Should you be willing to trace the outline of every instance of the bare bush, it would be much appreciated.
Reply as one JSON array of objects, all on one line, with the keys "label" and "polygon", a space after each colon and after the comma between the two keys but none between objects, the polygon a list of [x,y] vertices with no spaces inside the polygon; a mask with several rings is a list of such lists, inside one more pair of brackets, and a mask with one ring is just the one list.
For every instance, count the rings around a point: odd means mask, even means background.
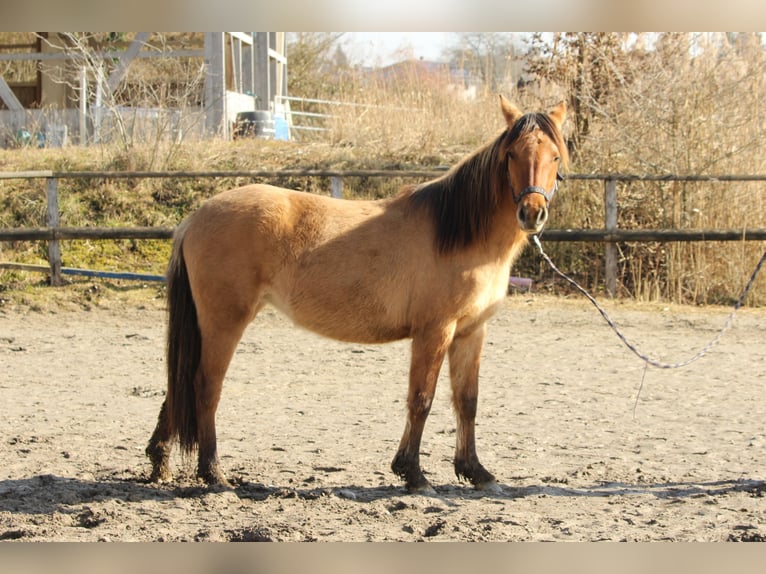
[{"label": "bare bush", "polygon": [[[764,173],[764,117],[759,112],[766,97],[764,58],[760,37],[753,34],[660,34],[656,37],[582,33],[561,37],[557,52],[538,50],[532,65],[542,76],[563,78],[575,112],[573,138],[577,150],[576,168],[578,172],[703,175]],[[682,302],[729,302],[737,295],[747,274],[762,252],[762,244],[621,244],[623,292],[644,299],[666,299]],[[766,227],[762,183],[640,183],[625,185],[619,190],[620,228],[743,229]],[[561,201],[576,204],[562,209],[569,216],[556,222],[574,228],[592,223],[602,208],[591,190],[568,192]],[[752,298],[763,300],[763,288]]]}]

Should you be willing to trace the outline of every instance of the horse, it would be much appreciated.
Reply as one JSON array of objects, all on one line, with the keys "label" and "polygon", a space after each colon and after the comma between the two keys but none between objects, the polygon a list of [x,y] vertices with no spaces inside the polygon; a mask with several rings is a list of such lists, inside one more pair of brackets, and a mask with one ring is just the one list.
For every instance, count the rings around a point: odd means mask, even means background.
[{"label": "horse", "polygon": [[495,477],[478,461],[474,429],[477,407],[480,358],[488,321],[507,295],[510,269],[531,235],[540,232],[548,218],[548,206],[569,157],[561,129],[567,113],[564,101],[545,113],[524,113],[500,94],[500,107],[506,126],[499,135],[436,179],[417,185],[406,185],[393,197],[376,200],[344,200],[256,183],[222,192],[209,199],[176,227],[167,274],[167,391],[146,451],[152,465],[150,481],[172,481],[169,458],[176,437],[186,457],[197,451],[197,477],[212,485],[229,485],[218,460],[215,418],[224,378],[241,336],[264,305],[271,305],[301,327],[337,340],[369,344],[411,338],[411,357],[405,428],[390,468],[403,480],[408,493],[433,491],[419,463],[421,439],[443,360],[448,357],[453,406],[457,422],[454,470],[459,480],[469,481],[477,490],[497,488]]}]

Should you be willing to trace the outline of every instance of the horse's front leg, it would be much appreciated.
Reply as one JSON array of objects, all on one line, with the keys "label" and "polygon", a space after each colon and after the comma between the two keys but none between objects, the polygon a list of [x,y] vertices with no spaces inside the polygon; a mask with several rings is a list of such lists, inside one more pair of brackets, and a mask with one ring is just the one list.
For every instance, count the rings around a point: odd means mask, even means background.
[{"label": "horse's front leg", "polygon": [[413,337],[408,396],[408,414],[405,429],[391,467],[394,473],[404,479],[408,492],[426,492],[432,489],[420,468],[419,453],[423,429],[430,410],[440,369],[454,332],[454,326],[446,329],[434,329],[428,330]]},{"label": "horse's front leg", "polygon": [[478,458],[475,447],[475,421],[478,397],[478,379],[482,348],[487,327],[483,324],[469,334],[457,336],[449,347],[449,362],[453,404],[457,420],[456,447],[454,465],[456,475],[469,481],[479,490],[495,488],[495,477],[483,467]]}]

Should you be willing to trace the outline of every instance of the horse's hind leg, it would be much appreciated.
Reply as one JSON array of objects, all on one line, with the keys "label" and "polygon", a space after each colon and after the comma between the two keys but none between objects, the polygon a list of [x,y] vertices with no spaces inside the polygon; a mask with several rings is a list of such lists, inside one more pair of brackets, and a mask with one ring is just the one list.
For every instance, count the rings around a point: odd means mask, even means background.
[{"label": "horse's hind leg", "polygon": [[[194,380],[194,387],[198,451],[198,476],[210,484],[228,484],[224,474],[221,470],[217,454],[217,444],[215,424],[215,414],[220,397],[224,376],[240,338],[249,320],[238,321],[236,327],[225,330],[206,329],[203,336],[200,364]],[[172,478],[169,462],[174,435],[167,412],[166,402],[163,401],[156,426],[145,452],[150,459],[152,466],[151,482],[169,482]]]},{"label": "horse's hind leg", "polygon": [[196,409],[198,450],[198,476],[209,484],[229,485],[225,475],[221,469],[217,452],[217,442],[215,416],[220,397],[225,375],[239,341],[246,327],[255,315],[255,311],[234,313],[229,309],[227,313],[213,314],[210,321],[206,320],[205,315],[200,313],[200,328],[202,335],[202,345],[200,365],[194,381]]},{"label": "horse's hind leg", "polygon": [[150,477],[150,481],[157,482],[167,482],[172,479],[172,475],[169,465],[170,454],[172,445],[172,435],[168,418],[166,404],[163,400],[158,419],[157,424],[145,451],[151,462],[152,468],[152,473]]},{"label": "horse's hind leg", "polygon": [[423,429],[430,410],[440,369],[454,330],[450,329],[429,332],[413,337],[408,398],[408,415],[405,429],[397,452],[391,465],[392,471],[405,480],[406,489],[410,492],[423,492],[432,490],[420,467],[419,454]]},{"label": "horse's hind leg", "polygon": [[478,489],[486,489],[493,488],[495,484],[495,477],[483,467],[478,458],[475,447],[475,430],[474,430],[478,396],[478,378],[482,346],[485,338],[486,326],[482,325],[471,333],[454,339],[449,349],[449,362],[453,404],[457,420],[457,433],[454,466],[456,475],[469,481]]}]

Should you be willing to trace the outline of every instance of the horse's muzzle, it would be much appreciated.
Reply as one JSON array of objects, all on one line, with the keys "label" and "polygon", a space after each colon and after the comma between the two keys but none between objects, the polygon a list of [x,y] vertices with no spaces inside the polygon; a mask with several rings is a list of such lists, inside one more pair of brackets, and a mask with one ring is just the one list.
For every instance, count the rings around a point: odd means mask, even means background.
[{"label": "horse's muzzle", "polygon": [[535,202],[527,201],[520,204],[517,211],[517,219],[523,231],[534,234],[540,232],[547,221],[548,215],[547,202]]}]

